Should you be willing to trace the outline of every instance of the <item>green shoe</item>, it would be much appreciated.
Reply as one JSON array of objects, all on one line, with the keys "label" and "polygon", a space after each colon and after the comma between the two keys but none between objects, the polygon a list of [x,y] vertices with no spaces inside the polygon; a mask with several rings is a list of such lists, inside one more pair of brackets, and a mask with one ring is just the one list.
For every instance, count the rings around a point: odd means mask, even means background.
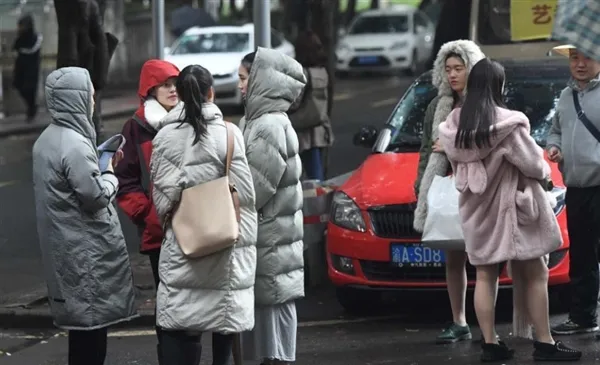
[{"label": "green shoe", "polygon": [[468,340],[472,340],[472,335],[470,329],[468,325],[464,326],[461,326],[455,323],[452,323],[447,327],[437,336],[436,341],[437,344],[445,344]]}]

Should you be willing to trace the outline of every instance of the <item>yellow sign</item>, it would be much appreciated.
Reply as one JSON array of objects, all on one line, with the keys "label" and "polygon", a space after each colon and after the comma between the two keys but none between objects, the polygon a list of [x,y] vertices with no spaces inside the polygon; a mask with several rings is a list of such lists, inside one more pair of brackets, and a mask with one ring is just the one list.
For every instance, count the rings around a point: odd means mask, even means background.
[{"label": "yellow sign", "polygon": [[521,41],[542,39],[546,39],[550,37],[552,32],[558,0],[511,0],[510,7],[510,15],[511,37],[511,41]]}]

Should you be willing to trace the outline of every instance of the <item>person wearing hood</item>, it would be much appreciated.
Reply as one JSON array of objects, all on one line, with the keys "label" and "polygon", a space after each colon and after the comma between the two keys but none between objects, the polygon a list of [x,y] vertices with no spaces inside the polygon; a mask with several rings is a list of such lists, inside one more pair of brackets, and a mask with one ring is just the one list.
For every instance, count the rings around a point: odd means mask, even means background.
[{"label": "person wearing hood", "polygon": [[[433,84],[438,90],[438,96],[434,98],[427,108],[423,124],[423,131],[415,190],[415,194],[418,198],[414,218],[414,227],[418,232],[422,232],[427,215],[427,195],[435,175],[444,176],[451,172],[451,167],[439,143],[438,136],[438,127],[447,117],[453,109],[459,107],[466,92],[466,84],[469,73],[474,64],[485,57],[481,50],[474,42],[467,40],[458,40],[444,44],[439,51],[434,63],[433,74]],[[446,254],[446,280],[453,318],[452,323],[444,329],[437,337],[436,342],[442,344],[472,339],[472,335],[466,320],[465,306],[467,286],[466,265],[467,256],[463,251],[449,250]]]},{"label": "person wearing hood", "polygon": [[42,35],[35,31],[34,19],[29,13],[19,19],[18,26],[18,35],[13,46],[13,50],[18,53],[14,63],[13,78],[13,85],[17,90],[25,102],[27,107],[27,121],[30,122],[34,119],[37,113],[37,92],[40,69],[41,53],[41,48],[43,39]]},{"label": "person wearing hood", "polygon": [[[120,188],[117,195],[117,199],[119,206],[137,227],[141,239],[140,252],[149,256],[150,264],[155,284],[157,289],[159,283],[158,264],[163,234],[151,196],[151,186],[149,178],[149,165],[152,152],[152,141],[157,132],[158,123],[179,101],[175,86],[175,80],[179,73],[178,67],[168,62],[156,59],[152,59],[144,63],[141,71],[138,92],[140,100],[140,105],[135,113],[124,125],[121,132],[127,141],[124,147],[124,158],[114,171],[119,181]],[[156,328],[159,345],[157,349],[160,353],[160,328]]]},{"label": "person wearing hood", "polygon": [[293,102],[298,99],[307,82],[302,66],[295,60],[277,51],[259,47],[257,51],[244,56],[239,69],[240,87],[245,103],[245,114],[240,123],[246,145],[246,155],[251,168],[256,196],[256,209],[258,213],[257,264],[255,291],[255,329],[244,336],[245,355],[252,359],[262,359],[264,364],[282,365],[295,362],[296,348],[297,318],[295,300],[304,296],[303,231],[303,193],[300,181],[302,166],[298,152],[299,146],[298,138],[286,113]]},{"label": "person wearing hood", "polygon": [[513,284],[514,316],[514,336],[523,336],[523,327],[532,324],[535,335],[533,358],[538,361],[575,361],[581,358],[582,353],[554,340],[550,332],[548,298],[548,269],[543,257],[562,246],[562,236],[552,208],[551,202],[543,183],[549,179],[551,170],[543,155],[543,150],[531,136],[529,120],[523,113],[506,109],[503,99],[505,76],[503,67],[497,62],[484,58],[472,68],[467,84],[468,92],[461,107],[453,111],[439,127],[440,144],[451,164],[459,197],[459,209],[468,257],[476,269],[476,282],[474,298],[475,311],[484,338],[481,360],[485,362],[506,360],[513,357],[514,351],[498,339],[495,329],[495,306],[498,288],[499,264],[508,261]]},{"label": "person wearing hood", "polygon": [[[212,332],[212,365],[228,365],[233,349],[235,335],[254,328],[254,290],[256,263],[257,216],[255,208],[255,196],[251,173],[247,161],[242,133],[236,126],[223,120],[223,114],[214,103],[215,94],[212,75],[200,65],[192,65],[183,69],[176,82],[177,92],[182,101],[155,125],[158,132],[152,143],[153,147],[150,176],[153,184],[152,194],[158,215],[165,228],[165,235],[160,257],[160,283],[157,295],[157,323],[161,330],[162,357],[159,363],[167,365],[199,365],[201,356],[201,333]],[[236,188],[239,205],[239,237],[234,245],[210,255],[194,258],[187,257],[180,247],[171,223],[171,218],[182,198],[182,192],[186,189],[221,178],[227,173],[231,183]],[[228,148],[232,146],[231,163],[228,171]],[[197,201],[198,205],[210,205],[210,201]]]},{"label": "person wearing hood", "polygon": [[45,88],[47,105],[51,119],[50,125],[44,130],[33,146],[33,180],[38,234],[48,292],[48,299],[55,326],[68,331],[68,365],[103,365],[106,356],[107,327],[136,317],[132,271],[125,241],[118,216],[113,204],[119,184],[113,173],[113,165],[118,163],[123,154],[117,153],[105,171],[100,171],[95,129],[92,120],[94,108],[94,89],[88,71],[77,67],[67,67],[53,71],[47,78]]}]

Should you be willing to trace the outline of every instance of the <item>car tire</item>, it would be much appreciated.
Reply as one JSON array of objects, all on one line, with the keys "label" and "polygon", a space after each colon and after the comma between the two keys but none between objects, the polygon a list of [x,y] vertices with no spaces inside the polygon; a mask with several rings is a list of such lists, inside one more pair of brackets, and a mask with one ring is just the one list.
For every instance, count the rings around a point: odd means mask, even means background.
[{"label": "car tire", "polygon": [[354,315],[366,314],[370,311],[377,308],[381,303],[382,296],[380,292],[374,291],[369,291],[351,288],[339,287],[336,290],[336,297],[338,302],[344,309],[347,313]]},{"label": "car tire", "polygon": [[410,76],[417,76],[419,72],[420,67],[419,66],[418,58],[418,54],[416,50],[413,50],[411,64],[409,68],[408,70],[407,68],[407,74]]}]

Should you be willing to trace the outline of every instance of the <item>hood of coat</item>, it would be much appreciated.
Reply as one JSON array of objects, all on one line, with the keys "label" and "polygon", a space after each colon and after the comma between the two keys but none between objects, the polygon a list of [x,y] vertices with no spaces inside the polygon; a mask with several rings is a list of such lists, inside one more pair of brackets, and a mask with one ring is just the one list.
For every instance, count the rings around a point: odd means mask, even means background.
[{"label": "hood of coat", "polygon": [[448,42],[441,47],[434,62],[432,74],[432,83],[438,90],[438,95],[452,95],[452,90],[447,77],[445,69],[446,57],[453,52],[459,55],[465,63],[467,70],[467,76],[475,64],[482,59],[486,57],[485,56],[477,44],[469,40],[458,40],[454,41]]},{"label": "hood of coat", "polygon": [[66,67],[55,70],[47,77],[45,85],[46,103],[52,119],[52,123],[58,125],[71,129],[91,140],[95,146],[96,140],[96,134],[92,119],[93,111],[93,101],[94,91],[91,79],[89,73],[86,69],[77,67]]},{"label": "hood of coat", "polygon": [[292,104],[299,96],[307,82],[302,66],[294,59],[278,51],[259,47],[249,75],[246,99],[246,109],[245,114],[247,122],[266,113],[279,112],[287,112]]},{"label": "hood of coat", "polygon": [[449,116],[446,121],[440,124],[439,129],[439,135],[444,151],[450,160],[457,164],[457,168],[454,172],[456,176],[456,186],[460,191],[464,191],[468,188],[474,193],[482,193],[487,188],[487,178],[489,169],[495,167],[500,169],[500,164],[490,164],[484,165],[483,160],[492,154],[505,140],[509,136],[519,128],[523,128],[528,135],[530,131],[530,126],[528,118],[521,112],[500,108],[496,108],[497,113],[496,118],[496,122],[490,129],[490,146],[481,148],[475,147],[470,149],[456,148],[455,141],[457,135],[460,115],[460,109],[454,110]]},{"label": "hood of coat", "polygon": [[[157,130],[161,129],[167,125],[175,123],[180,123],[185,117],[185,110],[183,102],[179,102],[176,106],[167,113],[157,124],[156,128]],[[202,104],[202,113],[204,118],[206,122],[209,122],[222,119],[223,115],[221,111],[217,105],[209,102]]]},{"label": "hood of coat", "polygon": [[[138,96],[140,99],[140,105],[135,114],[143,120],[149,121],[146,114],[147,108],[146,104],[152,99],[161,109],[165,110],[154,98],[148,97],[148,95],[151,89],[162,84],[171,78],[178,76],[180,71],[176,66],[169,62],[157,59],[153,59],[145,62],[141,69],[140,78],[138,89]],[[156,119],[156,115],[151,115],[148,117],[153,118],[157,123],[164,115]],[[150,107],[157,111],[156,105],[151,105]],[[166,115],[166,110],[164,112]]]}]

